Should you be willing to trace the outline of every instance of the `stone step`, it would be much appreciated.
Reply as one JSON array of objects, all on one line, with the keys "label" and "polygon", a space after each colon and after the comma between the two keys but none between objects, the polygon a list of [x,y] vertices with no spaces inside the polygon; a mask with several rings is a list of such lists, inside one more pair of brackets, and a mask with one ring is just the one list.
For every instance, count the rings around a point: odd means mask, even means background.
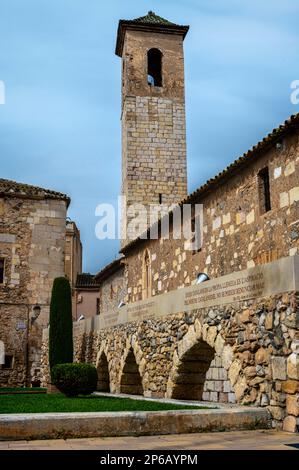
[{"label": "stone step", "polygon": [[151,412],[140,412],[70,413],[32,414],[16,415],[12,414],[0,415],[0,440],[23,440],[68,438],[118,436],[128,436],[174,434],[183,434],[210,431],[237,430],[242,429],[266,429],[270,427],[269,416],[266,408],[240,407],[227,409],[183,410]]}]

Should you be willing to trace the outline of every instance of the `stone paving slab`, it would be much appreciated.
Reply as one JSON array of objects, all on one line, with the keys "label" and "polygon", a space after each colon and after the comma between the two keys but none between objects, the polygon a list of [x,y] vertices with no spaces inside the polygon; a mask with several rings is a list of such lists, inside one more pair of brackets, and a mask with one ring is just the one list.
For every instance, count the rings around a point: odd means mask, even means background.
[{"label": "stone paving slab", "polygon": [[10,414],[0,415],[0,440],[46,439],[92,437],[173,434],[178,434],[243,429],[265,429],[269,427],[269,414],[265,408],[243,407],[224,409],[210,409],[138,412],[56,413]]},{"label": "stone paving slab", "polygon": [[12,441],[0,442],[0,451],[11,450],[104,450],[197,450],[297,450],[290,444],[299,444],[299,436],[297,435],[271,430],[260,430],[256,431],[233,431],[229,432],[180,435],[155,436],[99,438],[81,439],[25,441]]}]

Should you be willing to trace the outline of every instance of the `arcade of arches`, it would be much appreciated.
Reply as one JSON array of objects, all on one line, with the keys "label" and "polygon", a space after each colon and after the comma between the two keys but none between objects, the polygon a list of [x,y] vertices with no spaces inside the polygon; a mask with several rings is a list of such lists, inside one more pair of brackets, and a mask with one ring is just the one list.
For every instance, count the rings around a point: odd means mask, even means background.
[{"label": "arcade of arches", "polygon": [[[267,407],[272,416],[272,426],[294,431],[297,429],[299,354],[297,315],[297,297],[295,292],[266,298],[240,302],[211,309],[200,309],[185,313],[171,315],[161,318],[132,322],[101,330],[87,329],[82,321],[75,331],[75,360],[89,362],[96,365],[99,379],[98,389],[105,392],[134,394],[149,397],[170,397],[180,399],[193,399],[215,402],[238,403]],[[44,383],[48,382],[47,349],[47,339],[43,347],[43,367]]]}]

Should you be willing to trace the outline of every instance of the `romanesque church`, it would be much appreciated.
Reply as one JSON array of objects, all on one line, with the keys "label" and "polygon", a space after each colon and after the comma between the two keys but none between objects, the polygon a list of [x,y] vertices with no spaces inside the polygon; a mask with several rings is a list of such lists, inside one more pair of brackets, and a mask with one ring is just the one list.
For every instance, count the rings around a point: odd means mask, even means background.
[{"label": "romanesque church", "polygon": [[[171,210],[156,222],[157,237],[150,237],[151,225],[146,214],[136,234],[132,234],[131,214],[125,209],[122,216],[124,233],[118,258],[82,284],[77,286],[76,319],[81,314],[79,301],[92,291],[97,299],[96,314],[74,323],[75,360],[94,363],[98,371],[98,389],[105,392],[139,394],[149,397],[162,397],[232,403],[252,404],[269,409],[274,427],[296,432],[298,424],[299,356],[299,311],[298,307],[299,267],[298,249],[299,243],[299,115],[292,116],[230,165],[191,194],[187,194],[184,56],[183,46],[189,27],[177,25],[149,11],[146,16],[132,20],[119,20],[115,53],[121,60],[122,87],[121,113],[122,121],[122,193],[128,206],[135,204],[172,206]],[[186,205],[202,207],[201,220],[202,237],[198,245],[190,249],[191,239],[174,236],[175,210]],[[45,384],[49,382],[47,355],[48,331],[44,329],[40,379]],[[55,207],[65,221],[66,195],[49,195]],[[0,262],[5,243],[18,243],[18,236],[8,242],[5,234],[4,241],[0,238]],[[7,204],[9,194],[0,192],[0,209]],[[168,217],[169,237],[163,237],[162,223]],[[12,274],[5,258],[5,274],[2,267],[2,281]],[[190,227],[196,225],[194,208],[190,214]],[[14,248],[11,259],[16,260],[19,248]],[[9,294],[7,283],[0,292]]]}]

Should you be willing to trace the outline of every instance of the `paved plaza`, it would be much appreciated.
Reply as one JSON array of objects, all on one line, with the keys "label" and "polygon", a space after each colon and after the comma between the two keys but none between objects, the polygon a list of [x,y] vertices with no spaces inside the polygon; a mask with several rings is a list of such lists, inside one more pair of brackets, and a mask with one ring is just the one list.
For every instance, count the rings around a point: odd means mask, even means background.
[{"label": "paved plaza", "polygon": [[126,437],[115,437],[80,439],[24,441],[0,441],[0,450],[101,450],[122,450],[126,451],[131,450],[294,450],[299,449],[299,435],[269,430],[261,431],[243,431],[189,434],[158,436]]}]

